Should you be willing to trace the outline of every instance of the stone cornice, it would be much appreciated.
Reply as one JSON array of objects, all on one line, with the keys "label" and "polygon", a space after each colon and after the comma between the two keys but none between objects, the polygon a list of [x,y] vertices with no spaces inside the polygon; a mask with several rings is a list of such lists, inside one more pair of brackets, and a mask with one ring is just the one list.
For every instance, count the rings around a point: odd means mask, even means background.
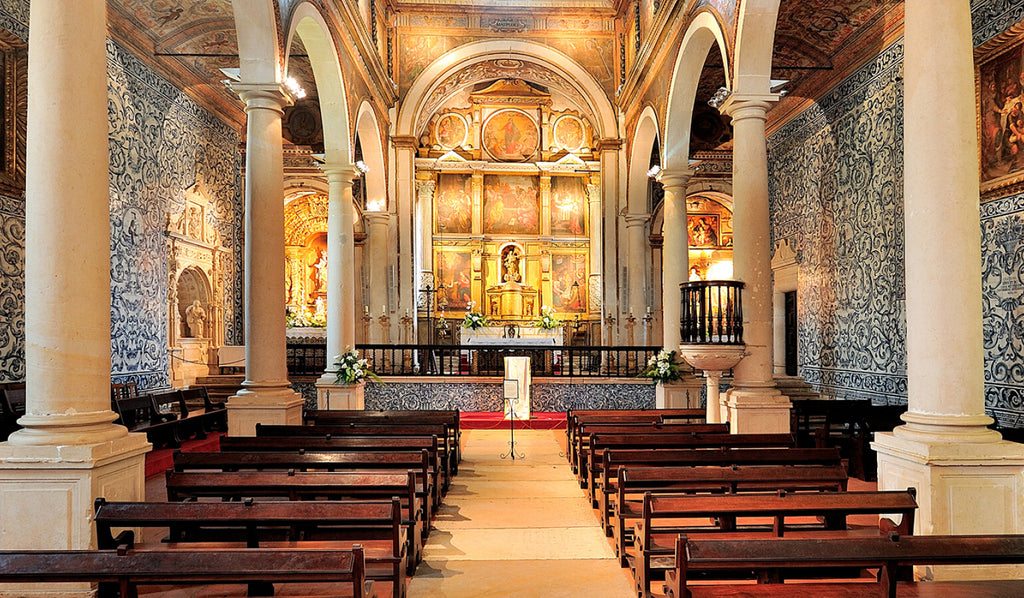
[{"label": "stone cornice", "polygon": [[671,42],[680,32],[686,21],[682,18],[688,11],[688,6],[693,0],[669,0],[662,4],[646,38],[642,43],[641,50],[627,76],[626,80],[616,95],[616,104],[625,112],[639,101],[651,83],[651,73],[656,73],[662,65],[676,49]]},{"label": "stone cornice", "polygon": [[623,145],[623,140],[619,138],[603,138],[596,141],[595,147],[598,152],[609,151],[616,151],[621,149]]},{"label": "stone cornice", "polygon": [[411,135],[395,135],[390,137],[393,145],[396,149],[405,149],[414,151],[418,148],[419,142],[418,137]]},{"label": "stone cornice", "polygon": [[393,107],[398,97],[398,88],[387,72],[386,66],[377,51],[357,9],[356,2],[329,2],[333,17],[341,39],[335,41],[348,47],[351,53],[351,57],[357,67],[362,65],[362,74],[372,95],[380,107],[385,109]]}]

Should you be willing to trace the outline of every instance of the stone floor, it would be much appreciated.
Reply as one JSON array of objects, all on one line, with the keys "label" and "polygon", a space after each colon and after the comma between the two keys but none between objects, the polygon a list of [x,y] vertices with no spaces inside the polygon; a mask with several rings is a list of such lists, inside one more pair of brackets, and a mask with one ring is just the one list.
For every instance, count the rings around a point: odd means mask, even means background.
[{"label": "stone floor", "polygon": [[409,598],[444,598],[501,596],[542,597],[632,598],[634,594],[628,570],[619,567],[608,539],[603,534],[594,510],[590,509],[563,455],[565,431],[515,431],[517,459],[501,458],[508,450],[508,430],[471,430],[463,432],[463,463],[440,510],[424,551],[424,560],[409,584]]}]

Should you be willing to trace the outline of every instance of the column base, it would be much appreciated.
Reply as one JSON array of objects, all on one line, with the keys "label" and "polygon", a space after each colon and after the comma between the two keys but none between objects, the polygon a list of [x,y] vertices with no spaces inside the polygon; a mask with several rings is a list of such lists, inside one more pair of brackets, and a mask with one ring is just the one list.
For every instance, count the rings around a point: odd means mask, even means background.
[{"label": "column base", "polygon": [[781,394],[779,390],[773,387],[755,388],[739,388],[733,387],[726,392],[723,407],[728,410],[728,420],[731,434],[765,434],[790,433],[791,410],[792,404],[787,396]]},{"label": "column base", "polygon": [[255,436],[255,427],[257,423],[276,425],[301,425],[304,400],[299,393],[293,391],[288,387],[267,388],[252,390],[244,389],[229,398],[227,405],[228,433],[232,436]]},{"label": "column base", "polygon": [[[152,447],[143,433],[124,434],[113,440],[80,445],[29,446],[0,443],[0,517],[4,524],[0,537],[0,550],[84,550],[96,548],[95,528],[92,519],[94,499],[101,497],[116,501],[145,501],[145,457]],[[88,584],[66,584],[56,591],[41,584],[0,584],[0,597],[46,596],[95,596],[94,589]]]},{"label": "column base", "polygon": [[[978,435],[967,435],[956,441],[950,436],[941,441],[923,441],[907,433],[906,426],[900,426],[891,433],[877,433],[871,446],[878,454],[878,486],[880,490],[903,490],[909,487],[916,487],[919,507],[915,520],[915,534],[927,535],[1024,534],[1024,445],[999,440],[977,442]],[[1024,565],[995,565],[965,567],[949,566],[921,568],[919,574],[930,580],[1008,579],[1024,577]]]},{"label": "column base", "polygon": [[327,372],[316,382],[317,392],[317,408],[321,410],[365,410],[365,383],[361,382],[353,384],[336,383],[337,375],[332,372]]},{"label": "column base", "polygon": [[703,385],[701,380],[691,375],[672,382],[657,382],[656,387],[656,401],[655,408],[660,409],[674,409],[701,408],[701,390]]}]

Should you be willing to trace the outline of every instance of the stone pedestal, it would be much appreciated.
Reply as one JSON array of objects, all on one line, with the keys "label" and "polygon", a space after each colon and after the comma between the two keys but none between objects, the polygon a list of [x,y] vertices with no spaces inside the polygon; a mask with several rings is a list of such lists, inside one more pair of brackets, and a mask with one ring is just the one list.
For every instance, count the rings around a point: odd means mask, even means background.
[{"label": "stone pedestal", "polygon": [[[144,434],[128,434],[114,440],[93,444],[46,446],[17,446],[6,443],[0,445],[0,517],[4,523],[0,535],[0,548],[7,550],[55,549],[96,549],[95,527],[91,517],[95,498],[102,497],[117,501],[145,501],[145,455],[152,448]],[[35,597],[73,596],[90,597],[95,595],[89,584],[66,584],[56,591],[39,584],[1,584],[0,596]]]},{"label": "stone pedestal", "polygon": [[202,377],[210,375],[210,339],[192,338],[181,338],[178,342],[181,349],[178,354],[180,358],[176,363],[172,363],[172,386],[178,387],[195,385],[197,377]]},{"label": "stone pedestal", "polygon": [[228,431],[230,436],[255,436],[255,423],[271,425],[302,425],[302,410],[304,401],[300,395],[289,389],[283,389],[272,392],[263,389],[259,394],[241,392],[229,398],[227,405]]},{"label": "stone pedestal", "polygon": [[[894,433],[877,433],[871,447],[878,452],[879,490],[902,490],[908,487],[916,487],[919,507],[915,520],[915,535],[1024,534],[1024,445],[1004,441],[990,442],[976,442],[924,441],[903,436],[898,428]],[[936,579],[1004,579],[1024,577],[1024,565],[986,566],[986,567],[931,567],[917,573]]]},{"label": "stone pedestal", "polygon": [[701,381],[694,376],[689,375],[676,381],[666,383],[661,381],[656,384],[656,402],[655,407],[659,409],[674,409],[699,408],[701,403]]},{"label": "stone pedestal", "polygon": [[317,380],[317,410],[365,410],[365,383],[345,384],[334,382],[336,375],[330,372]]},{"label": "stone pedestal", "polygon": [[727,410],[731,434],[790,433],[790,415],[792,404],[788,398],[775,388],[749,390],[734,388],[727,390],[724,406]]}]

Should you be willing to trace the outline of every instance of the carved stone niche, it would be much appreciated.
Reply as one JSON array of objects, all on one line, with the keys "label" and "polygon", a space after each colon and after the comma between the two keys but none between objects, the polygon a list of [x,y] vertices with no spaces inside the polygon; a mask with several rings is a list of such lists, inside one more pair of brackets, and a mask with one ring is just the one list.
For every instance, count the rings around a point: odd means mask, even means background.
[{"label": "carved stone niche", "polygon": [[218,232],[206,219],[211,205],[200,182],[186,191],[186,201],[181,212],[168,214],[167,224],[168,250],[168,334],[172,386],[195,385],[196,378],[210,374],[210,368],[218,365],[218,351],[224,340],[224,291],[223,278],[229,252],[221,244]]}]

